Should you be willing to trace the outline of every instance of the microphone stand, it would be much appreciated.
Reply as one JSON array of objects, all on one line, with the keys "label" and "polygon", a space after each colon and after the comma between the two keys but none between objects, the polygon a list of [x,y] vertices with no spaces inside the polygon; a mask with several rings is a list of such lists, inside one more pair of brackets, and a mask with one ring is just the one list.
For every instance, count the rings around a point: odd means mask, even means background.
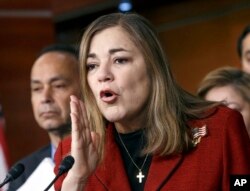
[{"label": "microphone stand", "polygon": [[55,178],[52,181],[46,188],[44,191],[48,191],[50,188],[56,181],[61,175],[69,171],[70,170],[74,163],[74,159],[73,157],[69,155],[70,156],[66,156],[61,163],[59,167],[59,171]]},{"label": "microphone stand", "polygon": [[52,181],[47,187],[44,191],[48,191],[50,188],[56,181],[63,173],[58,173],[54,179]]},{"label": "microphone stand", "polygon": [[4,181],[0,184],[0,188],[2,188],[2,186],[4,186],[7,182],[8,181]]},{"label": "microphone stand", "polygon": [[24,172],[25,168],[23,164],[21,163],[19,163],[17,164],[11,168],[9,172],[7,174],[4,180],[0,185],[0,188],[4,186],[7,183],[16,179],[17,178]]}]

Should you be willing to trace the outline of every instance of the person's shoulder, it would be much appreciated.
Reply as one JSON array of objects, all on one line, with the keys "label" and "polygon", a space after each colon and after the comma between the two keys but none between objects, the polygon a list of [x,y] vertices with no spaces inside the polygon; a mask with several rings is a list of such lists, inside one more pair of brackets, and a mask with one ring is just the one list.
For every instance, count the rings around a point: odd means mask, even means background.
[{"label": "person's shoulder", "polygon": [[242,118],[242,116],[239,111],[235,110],[223,105],[222,105],[215,107],[213,112],[208,116],[208,120],[221,120],[219,121],[227,120],[231,118]]},{"label": "person's shoulder", "polygon": [[56,155],[59,155],[64,156],[66,153],[66,155],[70,152],[71,148],[71,136],[68,136],[62,140],[59,144],[56,151]]},{"label": "person's shoulder", "polygon": [[[214,147],[221,147],[222,151],[224,142],[225,144],[225,140],[229,140],[229,142],[237,140],[243,139],[247,140],[248,138],[245,136],[247,135],[246,130],[243,119],[241,113],[236,110],[228,108],[228,107],[220,105],[213,108],[207,110],[207,115],[203,118],[190,121],[189,126],[191,128],[193,137],[194,137],[194,142],[198,140],[198,144],[201,137],[206,137],[206,144],[207,147],[214,145]],[[219,151],[220,149],[215,149]],[[205,141],[202,142],[205,143]]]},{"label": "person's shoulder", "polygon": [[25,166],[25,164],[38,163],[38,165],[41,161],[42,160],[47,157],[50,157],[51,151],[51,146],[49,145],[45,145],[47,146],[42,147],[26,156],[27,157],[22,158],[19,162],[24,164]]},{"label": "person's shoulder", "polygon": [[235,109],[232,109],[224,105],[220,105],[216,107],[218,113],[231,114],[233,113],[236,114],[240,112]]},{"label": "person's shoulder", "polygon": [[58,166],[64,157],[68,155],[70,153],[71,149],[71,136],[68,136],[62,140],[59,144],[56,150],[54,158],[56,166],[55,171],[57,173]]},{"label": "person's shoulder", "polygon": [[223,127],[227,124],[233,121],[239,121],[243,120],[242,116],[240,112],[236,110],[228,108],[229,107],[222,105],[220,105],[209,109],[206,111],[205,112],[205,117],[204,117],[200,119],[190,121],[190,125],[193,126],[204,126],[204,125],[217,128],[219,125],[219,127]]},{"label": "person's shoulder", "polygon": [[71,136],[70,135],[66,137],[61,141],[61,144],[66,145],[71,144]]},{"label": "person's shoulder", "polygon": [[40,163],[44,158],[49,157],[50,157],[50,153],[51,149],[50,145],[47,145],[31,153],[25,157],[16,162],[16,164],[18,163],[22,163],[25,167],[24,173],[22,173],[20,177],[19,177],[14,181],[13,181],[9,184],[9,188],[8,191],[13,191],[18,189],[28,178]]}]

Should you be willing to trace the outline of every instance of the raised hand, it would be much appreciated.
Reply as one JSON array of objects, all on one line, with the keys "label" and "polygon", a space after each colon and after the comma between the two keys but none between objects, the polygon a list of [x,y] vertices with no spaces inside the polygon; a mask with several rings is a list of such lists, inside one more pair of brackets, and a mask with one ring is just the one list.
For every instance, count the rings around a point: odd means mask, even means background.
[{"label": "raised hand", "polygon": [[97,133],[91,131],[89,124],[85,107],[83,102],[76,97],[71,95],[70,99],[70,103],[72,126],[72,132],[71,155],[75,158],[75,162],[72,168],[69,172],[63,183],[62,190],[72,190],[70,191],[77,190],[81,190],[84,186],[89,175],[92,174],[96,167],[99,159],[98,150],[99,143],[100,139]]}]

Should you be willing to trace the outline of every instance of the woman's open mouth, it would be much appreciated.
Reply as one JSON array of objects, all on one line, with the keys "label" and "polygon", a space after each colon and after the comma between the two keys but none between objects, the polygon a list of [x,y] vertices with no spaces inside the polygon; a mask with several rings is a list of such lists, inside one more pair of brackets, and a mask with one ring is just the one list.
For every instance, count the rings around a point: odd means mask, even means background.
[{"label": "woman's open mouth", "polygon": [[100,93],[100,97],[103,102],[111,104],[115,102],[117,98],[117,94],[110,90],[104,90],[106,91],[101,91]]}]

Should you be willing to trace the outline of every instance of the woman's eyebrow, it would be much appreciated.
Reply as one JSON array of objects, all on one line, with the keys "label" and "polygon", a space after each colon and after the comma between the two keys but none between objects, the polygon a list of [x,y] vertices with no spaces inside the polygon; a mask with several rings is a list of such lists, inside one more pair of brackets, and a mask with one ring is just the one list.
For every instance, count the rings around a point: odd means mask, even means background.
[{"label": "woman's eyebrow", "polygon": [[128,52],[129,52],[129,51],[123,48],[112,48],[114,49],[110,49],[109,52],[110,54],[114,54],[114,53],[123,51]]},{"label": "woman's eyebrow", "polygon": [[[130,52],[130,51],[123,48],[113,48],[108,51],[109,53],[109,54],[113,55],[111,54],[113,54],[117,52],[122,52],[122,51],[126,52]],[[87,56],[87,58],[97,58],[97,55],[94,53],[89,53]]]},{"label": "woman's eyebrow", "polygon": [[96,58],[97,57],[95,53],[89,53],[87,56],[87,58]]}]

